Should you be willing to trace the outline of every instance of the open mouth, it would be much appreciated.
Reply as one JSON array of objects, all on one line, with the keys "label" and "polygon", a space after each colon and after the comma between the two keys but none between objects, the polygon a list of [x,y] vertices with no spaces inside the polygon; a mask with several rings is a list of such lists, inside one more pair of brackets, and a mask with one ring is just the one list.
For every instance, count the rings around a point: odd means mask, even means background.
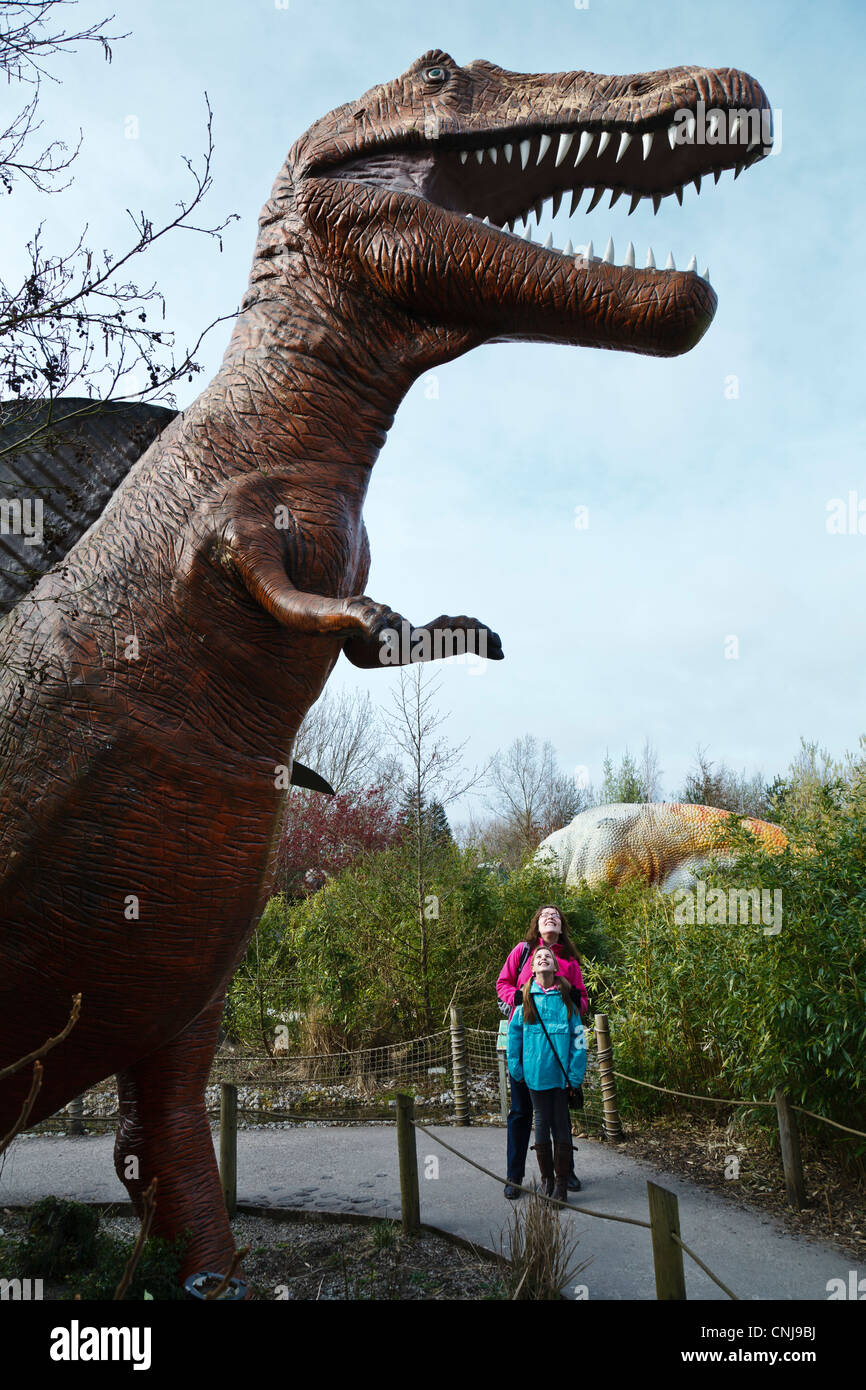
[{"label": "open mouth", "polygon": [[[629,216],[646,199],[657,214],[665,198],[675,198],[681,206],[685,188],[692,184],[698,192],[711,176],[716,183],[727,169],[735,176],[770,153],[772,142],[766,106],[715,108],[707,114],[700,102],[697,110],[669,105],[666,114],[635,122],[567,122],[481,130],[468,134],[447,133],[427,144],[385,144],[309,171],[321,177],[357,182],[384,192],[410,194],[478,226],[477,236],[491,235],[512,244],[516,236],[532,243],[530,221],[534,213],[537,224],[547,207],[554,216],[567,205],[570,215],[592,212],[607,195],[610,207],[627,197]],[[574,261],[576,268],[592,271],[593,265],[618,265],[639,278],[686,274],[708,282],[708,270],[699,276],[696,256],[678,272],[672,252],[660,266],[651,248],[640,268],[630,241],[617,262],[612,237],[601,254],[576,231],[577,251],[569,238],[561,249],[552,247],[552,235],[534,249],[540,259],[550,254]]]}]

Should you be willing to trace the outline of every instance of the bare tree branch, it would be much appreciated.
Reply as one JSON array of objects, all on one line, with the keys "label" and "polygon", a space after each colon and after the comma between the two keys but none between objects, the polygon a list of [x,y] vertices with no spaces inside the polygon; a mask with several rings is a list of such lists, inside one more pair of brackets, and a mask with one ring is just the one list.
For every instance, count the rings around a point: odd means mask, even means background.
[{"label": "bare tree branch", "polygon": [[[176,203],[174,214],[157,223],[143,210],[126,209],[135,234],[125,249],[97,253],[89,242],[87,226],[69,249],[54,254],[44,249],[42,222],[27,244],[28,267],[19,284],[0,279],[0,384],[17,399],[45,400],[69,393],[76,383],[90,396],[175,400],[164,394],[169,386],[202,370],[195,357],[209,330],[238,311],[216,317],[190,348],[180,352],[173,333],[164,327],[166,305],[156,284],[142,286],[128,277],[134,261],[171,232],[188,231],[215,239],[222,251],[222,231],[238,217],[233,213],[215,226],[204,226],[194,215],[212,186],[213,114],[206,92],[206,148],[198,163],[181,156],[193,183],[189,193]],[[0,67],[9,81],[32,85],[32,96],[0,135],[0,190],[10,193],[19,177],[44,194],[60,193],[70,183],[58,184],[58,178],[73,164],[81,145],[81,134],[74,149],[56,139],[32,155],[28,147],[41,128],[37,113],[41,79],[51,75],[43,65],[49,56],[74,51],[79,42],[98,41],[110,60],[110,41],[127,36],[106,34],[107,19],[74,33],[56,25],[54,12],[70,0],[27,0],[0,8]]]}]

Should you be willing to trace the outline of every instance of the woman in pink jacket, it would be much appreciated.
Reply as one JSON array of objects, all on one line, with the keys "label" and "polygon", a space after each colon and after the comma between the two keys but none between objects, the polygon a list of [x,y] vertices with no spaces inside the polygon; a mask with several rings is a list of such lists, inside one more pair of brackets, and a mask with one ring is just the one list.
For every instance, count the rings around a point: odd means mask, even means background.
[{"label": "woman in pink jacket", "polygon": [[[567,922],[560,909],[553,905],[544,905],[535,912],[525,939],[510,952],[497,980],[497,992],[502,1013],[510,1019],[516,1005],[520,1000],[519,993],[531,977],[531,958],[536,946],[543,944],[551,948],[556,958],[558,973],[566,978],[572,988],[572,996],[582,1017],[588,1009],[588,997],[582,976],[580,958],[568,934]],[[518,1184],[522,1184],[533,1120],[533,1108],[528,1086],[509,1074],[511,1105],[507,1119],[507,1182],[503,1193],[508,1199],[521,1196]],[[568,1180],[568,1190],[578,1191],[581,1185],[574,1172],[573,1165]]]}]

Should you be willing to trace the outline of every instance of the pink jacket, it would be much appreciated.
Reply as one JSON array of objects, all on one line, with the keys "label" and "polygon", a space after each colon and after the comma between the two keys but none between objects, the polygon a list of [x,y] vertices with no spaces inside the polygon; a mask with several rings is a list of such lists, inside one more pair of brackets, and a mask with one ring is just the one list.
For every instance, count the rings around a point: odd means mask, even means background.
[{"label": "pink jacket", "polygon": [[[501,1011],[510,1019],[515,1008],[514,997],[517,989],[522,989],[523,985],[531,978],[531,951],[526,954],[526,960],[522,968],[518,971],[521,958],[525,951],[526,943],[522,940],[509,954],[498,978],[496,988],[500,1001]],[[558,962],[558,973],[564,976],[576,988],[580,995],[579,1012],[583,1016],[588,1009],[588,997],[579,963],[576,959],[563,958],[559,944],[552,948]]]}]

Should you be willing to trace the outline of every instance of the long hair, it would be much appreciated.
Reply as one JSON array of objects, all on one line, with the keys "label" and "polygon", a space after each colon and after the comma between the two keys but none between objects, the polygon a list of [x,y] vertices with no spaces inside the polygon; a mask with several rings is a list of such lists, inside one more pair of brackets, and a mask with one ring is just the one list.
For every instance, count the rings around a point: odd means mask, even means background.
[{"label": "long hair", "polygon": [[557,912],[560,918],[561,928],[558,944],[565,959],[577,959],[578,964],[582,966],[582,960],[569,935],[568,923],[565,915],[559,906],[555,904],[544,904],[537,909],[532,918],[525,940],[533,952],[542,941],[538,927],[538,922],[541,915],[548,908]]},{"label": "long hair", "polygon": [[[531,986],[534,980],[534,974],[532,974],[523,987],[522,997],[523,1001],[523,1023],[534,1024],[538,1022],[538,1015],[531,992]],[[554,982],[558,987],[560,995],[566,1007],[568,1016],[570,1019],[574,1007],[572,1002],[569,983],[563,976],[556,976]],[[534,948],[530,967],[534,966],[534,957],[538,949],[550,950],[544,946]]]}]

